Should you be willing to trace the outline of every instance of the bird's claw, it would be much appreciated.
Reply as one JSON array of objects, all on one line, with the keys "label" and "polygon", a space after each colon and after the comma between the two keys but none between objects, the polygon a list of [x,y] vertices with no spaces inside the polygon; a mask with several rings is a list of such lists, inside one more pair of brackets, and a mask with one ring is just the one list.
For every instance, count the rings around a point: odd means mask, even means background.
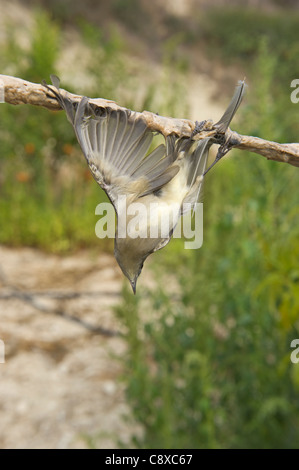
[{"label": "bird's claw", "polygon": [[204,173],[203,176],[205,176],[208,171],[219,161],[231,150],[234,146],[233,142],[229,139],[228,140],[223,143],[223,144],[219,146],[216,156],[215,160],[214,161]]},{"label": "bird's claw", "polygon": [[205,125],[207,122],[207,120],[200,121],[202,122],[195,121],[195,126],[193,130],[191,136],[191,140],[194,137],[204,129]]}]

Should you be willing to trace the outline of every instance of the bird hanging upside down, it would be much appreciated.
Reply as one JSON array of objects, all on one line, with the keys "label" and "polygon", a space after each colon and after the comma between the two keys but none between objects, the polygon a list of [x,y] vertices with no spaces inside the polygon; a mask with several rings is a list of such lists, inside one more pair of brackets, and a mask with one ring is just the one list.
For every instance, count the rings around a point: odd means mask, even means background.
[{"label": "bird hanging upside down", "polygon": [[[78,104],[59,92],[60,80],[52,74],[51,78],[54,88],[47,87],[55,96],[64,110],[75,131],[76,135],[94,179],[104,189],[115,209],[118,223],[116,228],[114,254],[121,269],[130,282],[134,293],[136,293],[136,284],[146,258],[152,253],[162,248],[169,242],[180,216],[188,209],[192,210],[198,201],[202,191],[204,176],[210,168],[206,169],[210,147],[215,141],[210,137],[194,140],[195,134],[200,131],[200,124],[189,138],[168,135],[165,139],[165,143],[158,146],[148,154],[154,134],[148,127],[142,116],[132,111],[121,109],[98,108],[90,104],[88,97],[83,97]],[[244,93],[245,85],[244,81],[238,84],[231,102],[219,122],[213,126],[218,132],[224,135],[241,102]],[[127,215],[127,226],[124,234],[119,225],[119,214],[125,212],[129,214],[128,209],[135,203],[141,203],[146,210],[140,212],[138,223],[142,236],[136,238],[129,227],[133,216]],[[212,166],[229,150],[229,146],[222,145]],[[160,229],[164,220],[170,221],[166,233]]]}]

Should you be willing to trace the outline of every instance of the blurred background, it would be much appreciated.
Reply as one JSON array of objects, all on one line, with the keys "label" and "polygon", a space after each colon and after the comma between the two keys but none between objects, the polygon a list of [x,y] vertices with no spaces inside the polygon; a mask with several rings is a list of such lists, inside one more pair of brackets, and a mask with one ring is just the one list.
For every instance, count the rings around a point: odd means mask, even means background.
[{"label": "blurred background", "polygon": [[[112,240],[99,240],[95,235],[95,207],[107,197],[92,178],[65,114],[27,106],[0,105],[0,337],[5,343],[5,363],[0,365],[0,448],[118,448],[299,448],[299,364],[291,362],[291,341],[299,336],[299,193],[299,172],[295,167],[265,160],[262,156],[234,150],[206,176],[204,200],[204,243],[200,250],[184,250],[183,240],[174,240],[146,263],[134,298],[114,261]],[[0,0],[0,72],[38,83],[56,72],[63,88],[79,94],[115,100],[118,104],[138,111],[147,110],[171,117],[218,120],[230,99],[237,81],[246,77],[249,89],[231,128],[241,133],[281,142],[298,142],[299,104],[291,103],[291,81],[299,77],[299,0],[255,0],[201,0],[21,1]]]}]

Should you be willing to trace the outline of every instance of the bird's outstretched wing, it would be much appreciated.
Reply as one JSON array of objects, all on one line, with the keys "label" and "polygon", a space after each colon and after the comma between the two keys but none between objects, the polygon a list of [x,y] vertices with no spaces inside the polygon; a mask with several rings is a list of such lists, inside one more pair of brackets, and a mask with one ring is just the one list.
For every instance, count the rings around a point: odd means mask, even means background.
[{"label": "bird's outstretched wing", "polygon": [[[198,201],[201,191],[204,176],[220,157],[206,171],[209,150],[214,141],[210,137],[195,142],[192,138],[181,138],[171,135],[166,138],[166,145],[162,144],[155,148],[152,152],[148,153],[153,140],[153,133],[139,114],[125,109],[102,108],[93,106],[85,96],[80,102],[76,103],[61,94],[59,90],[60,82],[58,77],[51,75],[52,83],[55,89],[49,88],[53,92],[64,110],[74,129],[90,169],[95,179],[106,192],[114,205],[118,197],[124,195],[132,195],[136,199],[157,191],[162,188],[174,178],[181,168],[180,155],[184,154],[186,184],[189,189],[184,201],[193,205]],[[245,81],[238,83],[232,99],[227,109],[221,118],[214,126],[221,133],[225,133],[241,102],[245,89]]]},{"label": "bird's outstretched wing", "polygon": [[93,108],[85,96],[76,107],[67,97],[62,96],[59,90],[59,78],[51,75],[52,82],[57,91],[53,90],[61,105],[65,110],[68,118],[73,126],[79,142],[93,176],[96,180],[107,193],[113,204],[119,196],[133,194],[136,198],[141,197],[158,190],[170,181],[180,169],[174,162],[174,154],[168,151],[166,146],[161,144],[148,154],[153,138],[153,132],[148,129],[145,121],[137,113],[126,110],[115,110],[107,108]]}]

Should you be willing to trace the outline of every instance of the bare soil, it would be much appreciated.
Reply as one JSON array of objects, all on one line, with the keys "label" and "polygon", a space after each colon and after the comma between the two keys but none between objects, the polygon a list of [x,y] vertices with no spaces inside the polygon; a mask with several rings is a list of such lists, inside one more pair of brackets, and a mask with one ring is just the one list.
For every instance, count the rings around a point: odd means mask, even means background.
[{"label": "bare soil", "polygon": [[[121,327],[114,315],[112,307],[119,301],[122,279],[113,257],[105,254],[94,258],[87,251],[63,258],[30,249],[13,249],[0,246],[0,338],[5,343],[5,363],[0,363],[0,448],[84,448],[95,445],[99,448],[117,448],[120,440],[126,442],[135,426],[129,426],[122,417],[130,412],[125,402],[123,387],[120,380],[121,366],[115,357],[122,355],[125,349],[124,341],[116,334]],[[73,318],[86,322],[89,326],[105,328],[108,334],[95,334]],[[60,314],[72,316],[67,319]]]}]

